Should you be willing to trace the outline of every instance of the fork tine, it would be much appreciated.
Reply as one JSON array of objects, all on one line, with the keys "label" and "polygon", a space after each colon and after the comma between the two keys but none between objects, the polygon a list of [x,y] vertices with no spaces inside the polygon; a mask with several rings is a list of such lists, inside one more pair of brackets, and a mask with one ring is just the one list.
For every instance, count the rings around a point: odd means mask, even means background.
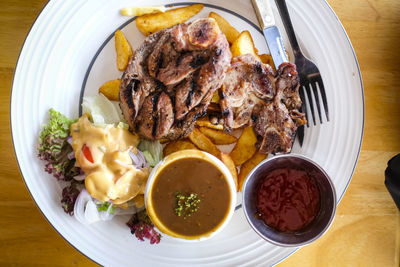
[{"label": "fork tine", "polygon": [[301,106],[300,111],[305,113],[306,118],[307,122],[307,127],[309,127],[308,115],[306,107],[304,91],[304,86],[301,86],[299,89],[299,93],[301,101],[302,101],[302,105]]},{"label": "fork tine", "polygon": [[310,107],[311,114],[313,119],[313,123],[315,127],[316,123],[314,109],[312,98],[310,87],[310,84],[306,84],[308,85],[304,86],[307,96],[309,105]]},{"label": "fork tine", "polygon": [[319,118],[321,125],[322,123],[322,119],[320,103],[319,98],[317,84],[315,83],[310,83],[311,88],[312,88],[316,104]]},{"label": "fork tine", "polygon": [[328,122],[329,120],[329,115],[327,99],[323,82],[321,76],[318,76],[316,80],[316,84],[317,83],[320,90],[321,95],[323,104],[324,106],[325,114]]}]

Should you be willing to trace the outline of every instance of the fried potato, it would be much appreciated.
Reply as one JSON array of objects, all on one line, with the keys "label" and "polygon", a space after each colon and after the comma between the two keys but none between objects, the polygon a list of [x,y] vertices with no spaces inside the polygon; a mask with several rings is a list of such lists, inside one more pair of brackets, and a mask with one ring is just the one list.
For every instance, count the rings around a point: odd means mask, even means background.
[{"label": "fried potato", "polygon": [[235,57],[241,55],[247,54],[251,54],[256,57],[258,58],[257,51],[255,47],[254,42],[249,32],[250,31],[243,31],[238,37],[232,44],[231,49],[232,57]]},{"label": "fried potato", "polygon": [[225,153],[221,152],[221,153],[220,157],[222,161],[227,167],[232,175],[237,191],[239,190],[238,185],[238,175],[236,167],[233,161],[229,155]]},{"label": "fried potato", "polygon": [[113,101],[119,101],[119,92],[121,81],[120,79],[116,79],[118,80],[114,80],[108,81],[102,85],[99,89],[99,93],[101,93],[110,100]]},{"label": "fried potato", "polygon": [[238,188],[241,192],[243,184],[248,175],[254,167],[260,163],[262,161],[267,158],[268,155],[260,153],[255,153],[251,158],[241,165],[241,166],[238,178]]},{"label": "fried potato", "polygon": [[216,90],[213,95],[211,101],[211,103],[215,103],[219,104],[220,101],[219,90]]},{"label": "fried potato", "polygon": [[209,17],[215,19],[218,25],[221,30],[225,35],[229,43],[232,44],[238,37],[240,33],[226,21],[223,17],[216,13],[212,12],[210,12]]},{"label": "fried potato", "polygon": [[219,145],[223,145],[235,143],[237,140],[237,138],[227,133],[221,131],[206,127],[199,127],[199,130],[213,142],[214,144]]},{"label": "fried potato", "polygon": [[175,152],[183,150],[192,149],[197,149],[195,145],[189,141],[187,140],[175,140],[177,141],[172,141],[165,146],[163,150],[163,155],[166,156]]},{"label": "fried potato", "polygon": [[196,121],[196,125],[203,127],[206,127],[218,130],[223,130],[223,125],[221,124],[214,124],[210,122],[209,117],[210,116],[206,116],[202,118],[201,118]]},{"label": "fried potato", "polygon": [[248,127],[243,130],[243,131],[233,150],[231,151],[230,155],[232,159],[236,165],[237,166],[242,164],[252,157],[256,151],[255,143],[257,142],[257,138],[252,127]]},{"label": "fried potato", "polygon": [[147,14],[155,13],[160,12],[165,12],[166,10],[165,6],[141,6],[139,7],[134,7],[122,8],[120,11],[121,15],[126,16],[139,16]]},{"label": "fried potato", "polygon": [[169,142],[171,140],[164,138],[163,138],[158,141],[162,144],[165,144]]},{"label": "fried potato", "polygon": [[160,30],[166,28],[171,27],[177,24],[183,23],[201,11],[204,6],[203,4],[196,4],[188,6],[174,9],[168,10],[162,14],[161,12],[152,14],[148,14],[140,16],[136,19],[136,24],[140,32],[147,36]]},{"label": "fried potato", "polygon": [[194,129],[188,136],[191,142],[196,145],[199,149],[209,153],[217,157],[221,156],[220,155],[220,151],[219,150],[213,142],[198,129],[194,127]]},{"label": "fried potato", "polygon": [[[269,54],[260,54],[262,55],[258,55],[258,56],[262,62],[262,63],[267,64],[269,64],[275,71],[276,69],[276,67],[273,60],[271,55]],[[286,53],[288,59],[289,61],[289,55],[287,51],[284,52]]]},{"label": "fried potato", "polygon": [[270,54],[260,54],[262,55],[258,55],[258,56],[262,62],[262,63],[267,64],[268,64],[274,68],[275,68],[272,57]]},{"label": "fried potato", "polygon": [[115,45],[117,57],[117,66],[120,71],[124,71],[128,65],[129,61],[133,54],[133,51],[131,46],[123,34],[119,29],[115,33]]}]

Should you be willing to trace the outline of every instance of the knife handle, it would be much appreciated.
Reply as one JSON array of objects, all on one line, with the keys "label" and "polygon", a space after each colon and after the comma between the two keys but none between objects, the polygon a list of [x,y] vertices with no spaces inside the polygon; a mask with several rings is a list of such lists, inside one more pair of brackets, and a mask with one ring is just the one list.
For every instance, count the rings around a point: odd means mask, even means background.
[{"label": "knife handle", "polygon": [[275,21],[271,6],[270,5],[269,0],[252,0],[252,3],[257,15],[258,20],[261,27],[261,30],[275,25]]}]

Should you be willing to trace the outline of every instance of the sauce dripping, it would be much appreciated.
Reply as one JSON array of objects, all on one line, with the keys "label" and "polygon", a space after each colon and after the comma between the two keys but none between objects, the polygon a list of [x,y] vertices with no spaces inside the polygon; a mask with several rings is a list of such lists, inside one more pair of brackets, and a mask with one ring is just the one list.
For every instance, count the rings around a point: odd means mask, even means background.
[{"label": "sauce dripping", "polygon": [[113,201],[114,204],[122,204],[135,197],[144,193],[146,183],[149,172],[148,168],[139,169],[134,166],[128,152],[136,153],[139,138],[125,129],[110,125],[103,127],[95,127],[89,120],[87,115],[83,115],[77,122],[71,125],[71,133],[73,141],[72,146],[74,150],[77,164],[86,174],[85,183],[85,187],[91,196],[101,201]]}]

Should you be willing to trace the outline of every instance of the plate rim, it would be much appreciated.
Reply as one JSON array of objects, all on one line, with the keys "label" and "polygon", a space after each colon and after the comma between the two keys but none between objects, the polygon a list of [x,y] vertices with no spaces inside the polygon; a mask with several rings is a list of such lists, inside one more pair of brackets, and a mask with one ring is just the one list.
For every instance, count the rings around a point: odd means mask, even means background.
[{"label": "plate rim", "polygon": [[[14,134],[13,135],[12,104],[15,77],[18,70],[19,70],[18,65],[20,61],[21,55],[26,49],[25,45],[27,40],[30,35],[33,28],[43,13],[49,6],[52,1],[47,1],[36,17],[30,27],[23,42],[15,65],[12,82],[10,94],[9,110],[10,130],[13,149],[19,172],[25,185],[25,186],[36,206],[42,215],[57,233],[70,245],[80,253],[95,263],[101,265],[100,263],[84,253],[73,244],[63,235],[57,229],[50,221],[38,204],[30,189],[27,184],[25,177],[22,171],[15,147]],[[349,186],[354,174],[359,158],[364,137],[365,123],[365,101],[364,86],[361,71],[354,47],[343,25],[334,10],[326,0],[319,0],[324,2],[328,9],[333,14],[337,24],[339,25],[346,39],[352,53],[354,62],[357,68],[359,78],[362,100],[362,124],[360,141],[357,154],[351,174],[343,191],[337,201],[336,206],[338,206]],[[79,114],[81,114],[81,106],[84,90],[91,68],[102,49],[108,43],[112,36],[112,34],[108,37],[107,37],[98,49],[90,62],[83,80],[80,94],[79,107]],[[166,7],[187,5],[200,3],[206,6],[222,10],[231,14],[237,16],[253,26],[255,24],[243,16],[235,12],[220,6],[213,4],[201,2],[181,2],[163,5]],[[300,249],[300,246],[285,257],[272,264],[275,265],[283,261]],[[136,19],[136,17],[134,17],[121,24],[117,29],[121,29]],[[262,32],[258,27],[254,27],[259,31]]]}]

